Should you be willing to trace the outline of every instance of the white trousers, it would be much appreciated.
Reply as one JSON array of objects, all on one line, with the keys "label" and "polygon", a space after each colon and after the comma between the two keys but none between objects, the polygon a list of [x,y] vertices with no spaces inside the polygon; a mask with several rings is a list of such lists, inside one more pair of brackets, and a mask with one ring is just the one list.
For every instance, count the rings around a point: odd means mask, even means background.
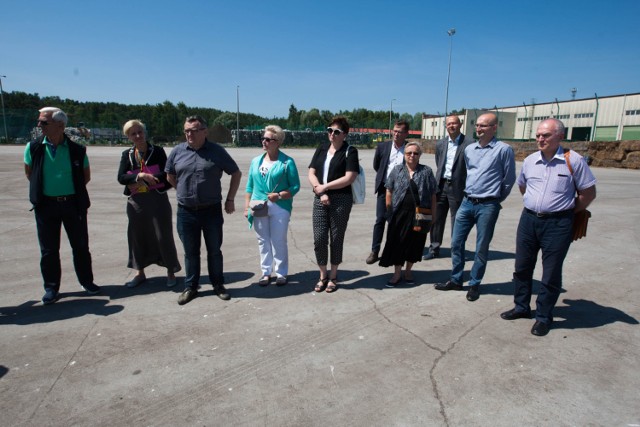
[{"label": "white trousers", "polygon": [[253,228],[257,237],[261,261],[261,269],[263,275],[271,275],[274,271],[277,277],[286,277],[288,273],[288,252],[287,231],[290,218],[290,212],[274,203],[268,201],[268,216],[262,217],[255,217],[253,221]]}]

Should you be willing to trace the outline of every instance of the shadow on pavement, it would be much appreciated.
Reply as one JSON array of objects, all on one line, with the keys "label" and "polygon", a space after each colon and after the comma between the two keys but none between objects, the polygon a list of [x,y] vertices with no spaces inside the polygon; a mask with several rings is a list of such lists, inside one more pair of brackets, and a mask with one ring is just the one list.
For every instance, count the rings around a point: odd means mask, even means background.
[{"label": "shadow on pavement", "polygon": [[[562,302],[567,306],[559,306],[554,309],[554,316],[553,329],[579,329],[594,328],[603,326],[617,322],[621,322],[633,325],[639,324],[638,320],[622,311],[616,308],[603,306],[592,301],[581,299],[574,300],[564,299]],[[557,320],[558,316],[566,320]]]},{"label": "shadow on pavement", "polygon": [[[18,306],[14,306],[0,307],[0,324],[8,325],[6,324],[25,325],[43,323],[62,320],[84,316],[90,314],[101,316],[108,316],[120,312],[125,308],[121,305],[108,305],[110,300],[91,297],[87,297],[82,293],[61,293],[61,299],[54,304],[46,306],[35,300],[28,301]],[[80,298],[71,300],[64,300],[71,296],[84,296]]]}]

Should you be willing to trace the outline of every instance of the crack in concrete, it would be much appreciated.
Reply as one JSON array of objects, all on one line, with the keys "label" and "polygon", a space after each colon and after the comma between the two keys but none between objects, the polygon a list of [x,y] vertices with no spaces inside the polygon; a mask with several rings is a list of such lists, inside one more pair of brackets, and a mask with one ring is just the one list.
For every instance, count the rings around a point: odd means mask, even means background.
[{"label": "crack in concrete", "polygon": [[440,414],[445,425],[449,426],[450,424],[438,386],[438,381],[435,376],[434,372],[440,361],[450,353],[466,336],[477,328],[482,322],[479,322],[475,325],[464,331],[447,349],[443,350],[438,347],[431,344],[420,336],[403,326],[392,320],[380,310],[376,301],[372,299],[369,295],[357,290],[359,294],[364,296],[372,302],[374,311],[376,312],[389,323],[415,338],[428,348],[439,353],[439,356],[434,359],[431,369],[429,371],[429,375],[435,399],[437,400],[440,408]]}]

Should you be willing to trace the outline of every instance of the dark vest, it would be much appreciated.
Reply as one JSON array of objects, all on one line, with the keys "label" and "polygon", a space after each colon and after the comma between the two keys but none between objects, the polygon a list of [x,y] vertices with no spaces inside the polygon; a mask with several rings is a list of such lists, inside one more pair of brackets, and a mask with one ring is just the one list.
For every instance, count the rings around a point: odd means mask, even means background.
[{"label": "dark vest", "polygon": [[[85,182],[84,173],[84,161],[86,154],[86,147],[71,141],[65,134],[65,138],[69,151],[69,155],[71,163],[72,177],[75,193],[75,200],[79,210],[85,211],[90,207],[90,202]],[[43,190],[43,169],[45,150],[45,146],[42,142],[45,137],[41,136],[35,140],[30,142],[30,152],[32,160],[30,179],[29,194],[30,201],[35,209],[44,199]]]}]

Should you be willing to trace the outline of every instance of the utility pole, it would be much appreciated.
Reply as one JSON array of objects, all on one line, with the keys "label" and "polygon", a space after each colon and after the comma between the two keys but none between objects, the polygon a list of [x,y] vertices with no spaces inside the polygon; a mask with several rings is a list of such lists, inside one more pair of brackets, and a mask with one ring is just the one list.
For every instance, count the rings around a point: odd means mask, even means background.
[{"label": "utility pole", "polygon": [[240,141],[239,126],[239,85],[237,85],[237,103],[236,128],[236,134],[237,138],[236,145],[240,146],[239,145]]},{"label": "utility pole", "polygon": [[8,135],[6,117],[4,101],[3,95],[2,82],[2,78],[6,78],[6,76],[4,75],[0,75],[0,98],[2,106],[3,119],[4,123],[5,140],[5,144],[9,142]]}]

